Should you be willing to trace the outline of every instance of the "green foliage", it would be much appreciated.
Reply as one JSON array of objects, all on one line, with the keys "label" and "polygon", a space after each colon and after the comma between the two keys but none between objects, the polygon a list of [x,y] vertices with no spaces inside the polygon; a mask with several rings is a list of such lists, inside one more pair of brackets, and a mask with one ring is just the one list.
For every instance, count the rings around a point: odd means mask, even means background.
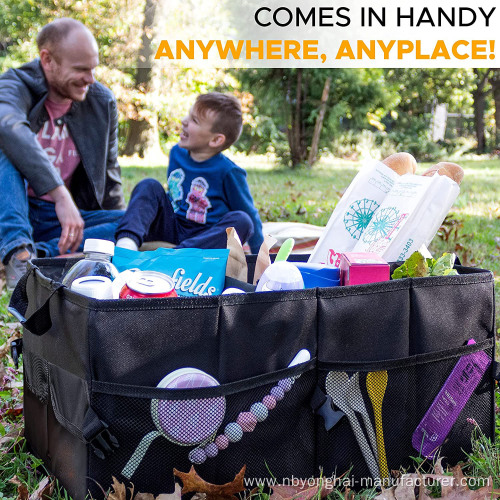
[{"label": "green foliage", "polygon": [[395,151],[405,151],[410,153],[419,161],[434,161],[441,157],[446,157],[446,150],[438,144],[431,140],[429,131],[431,115],[427,114],[419,116],[403,113],[398,115],[397,121],[391,121],[388,125],[388,138],[394,145]]},{"label": "green foliage", "polygon": [[[500,443],[498,439],[493,442],[485,436],[477,424],[473,432],[472,447],[472,452],[467,455],[468,461],[467,468],[470,476],[477,478],[486,478],[491,477],[493,480],[493,489],[500,489]],[[498,391],[496,392],[497,404],[500,397]]]},{"label": "green foliage", "polygon": [[455,254],[445,253],[439,258],[437,260],[433,258],[425,258],[420,252],[416,251],[400,266],[393,271],[392,275],[392,279],[398,279],[410,277],[442,276],[455,275],[459,273],[453,268],[455,261]]},{"label": "green foliage", "polygon": [[[358,69],[354,70],[336,69],[321,70],[317,69],[252,69],[237,71],[236,76],[240,79],[242,89],[252,94],[255,100],[252,115],[259,118],[274,134],[264,134],[255,129],[246,130],[242,142],[259,151],[272,149],[280,151],[273,139],[279,139],[282,143],[286,138],[290,146],[289,156],[282,156],[286,164],[291,159],[293,166],[298,165],[294,159],[294,136],[299,137],[299,143],[295,147],[300,149],[303,159],[311,143],[326,78],[331,77],[331,86],[320,139],[320,148],[331,149],[332,139],[336,136],[347,126],[355,131],[372,126],[369,121],[379,124],[379,120],[384,114],[384,109],[395,102],[395,96],[389,92],[383,84],[383,70]],[[274,126],[269,126],[271,120]]]}]

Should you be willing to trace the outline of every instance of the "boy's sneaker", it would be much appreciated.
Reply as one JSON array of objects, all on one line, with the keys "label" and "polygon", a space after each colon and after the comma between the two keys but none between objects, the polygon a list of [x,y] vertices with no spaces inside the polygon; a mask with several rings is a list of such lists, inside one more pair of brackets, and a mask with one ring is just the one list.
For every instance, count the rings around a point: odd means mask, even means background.
[{"label": "boy's sneaker", "polygon": [[26,273],[27,269],[27,262],[34,256],[25,246],[16,251],[5,266],[5,270],[7,286],[7,290],[13,290],[16,286],[21,277]]}]

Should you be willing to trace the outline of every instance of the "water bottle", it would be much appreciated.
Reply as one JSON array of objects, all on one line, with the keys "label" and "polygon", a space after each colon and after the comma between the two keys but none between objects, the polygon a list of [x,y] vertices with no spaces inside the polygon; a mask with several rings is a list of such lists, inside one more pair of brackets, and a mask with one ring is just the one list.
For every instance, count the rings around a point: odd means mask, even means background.
[{"label": "water bottle", "polygon": [[86,239],[84,246],[84,258],[71,267],[64,277],[62,283],[66,286],[70,288],[74,280],[86,276],[101,276],[106,277],[113,281],[118,274],[118,271],[111,261],[111,258],[114,254],[114,244],[112,241],[97,239]]}]

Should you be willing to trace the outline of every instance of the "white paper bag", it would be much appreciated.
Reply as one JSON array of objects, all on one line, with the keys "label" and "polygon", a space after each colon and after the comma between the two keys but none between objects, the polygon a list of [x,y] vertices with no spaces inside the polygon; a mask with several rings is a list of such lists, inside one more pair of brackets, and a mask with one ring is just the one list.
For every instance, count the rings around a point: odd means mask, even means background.
[{"label": "white paper bag", "polygon": [[389,262],[405,260],[422,245],[427,246],[435,235],[460,191],[459,186],[447,176],[441,176],[436,173],[433,177],[426,177],[407,174],[399,178],[374,215],[354,248],[355,252],[375,252]]},{"label": "white paper bag", "polygon": [[340,267],[340,255],[353,249],[367,226],[373,214],[383,201],[392,188],[399,175],[383,163],[372,160],[364,164],[347,189],[335,208],[325,228],[308,261],[316,263],[328,264]]},{"label": "white paper bag", "polygon": [[436,174],[432,177],[417,176],[410,174],[400,176],[387,166],[379,162],[372,162],[364,166],[354,179],[335,209],[323,233],[308,261],[340,266],[340,254],[348,251],[377,253],[387,261],[404,260],[422,245],[428,245],[436,233],[460,191],[459,186],[448,177]]}]

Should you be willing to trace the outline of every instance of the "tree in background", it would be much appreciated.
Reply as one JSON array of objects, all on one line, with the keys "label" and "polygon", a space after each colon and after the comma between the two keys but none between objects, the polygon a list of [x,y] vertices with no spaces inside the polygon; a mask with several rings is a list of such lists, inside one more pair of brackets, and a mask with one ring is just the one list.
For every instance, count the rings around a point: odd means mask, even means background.
[{"label": "tree in background", "polygon": [[[41,27],[56,17],[67,16],[79,19],[91,29],[99,43],[101,63],[96,72],[97,78],[110,87],[117,97],[120,116],[120,152],[145,156],[151,151],[158,155],[158,140],[172,142],[176,140],[181,120],[198,93],[214,90],[236,92],[242,100],[245,110],[245,132],[235,146],[245,152],[273,151],[292,166],[313,162],[325,150],[341,155],[356,157],[377,148],[385,153],[401,150],[409,151],[419,159],[439,159],[459,148],[463,151],[470,147],[459,126],[455,136],[435,145],[429,135],[430,119],[435,102],[447,104],[449,112],[465,115],[474,113],[478,152],[486,151],[488,133],[491,129],[492,147],[499,147],[500,115],[500,70],[444,69],[280,69],[230,70],[193,67],[181,61],[169,61],[162,65],[150,60],[157,46],[153,26],[161,26],[161,35],[181,40],[191,39],[195,25],[197,38],[216,39],[226,32],[230,16],[238,16],[241,8],[237,2],[224,2],[215,18],[209,4],[192,0],[112,0],[2,0],[0,27],[0,72],[36,57],[35,37]],[[326,82],[330,82],[330,91],[325,93]],[[202,22],[210,17],[211,23]]]},{"label": "tree in background", "polygon": [[393,86],[399,97],[399,102],[393,113],[393,117],[387,119],[387,124],[389,131],[389,138],[396,144],[397,148],[408,151],[419,159],[436,159],[447,153],[442,148],[448,148],[450,154],[454,148],[458,142],[456,138],[441,144],[432,143],[429,132],[434,105],[438,103],[447,105],[448,112],[466,116],[473,111],[473,98],[471,92],[475,78],[472,70],[460,68],[432,69],[405,68],[387,70],[386,77],[387,83]]},{"label": "tree in background", "polygon": [[147,157],[161,157],[162,153],[159,139],[158,122],[158,111],[147,105],[148,98],[155,93],[155,86],[153,76],[153,37],[157,19],[157,8],[158,0],[146,0],[144,7],[141,42],[138,53],[134,78],[134,88],[139,98],[133,101],[133,108],[129,114],[127,139],[123,152],[124,156],[131,156],[135,154],[142,158]]},{"label": "tree in background", "polygon": [[495,109],[494,113],[495,121],[495,137],[494,148],[498,150],[500,147],[500,69],[496,68],[493,72],[490,78],[490,83],[492,88],[492,92],[494,103]]},{"label": "tree in background", "polygon": [[[250,70],[239,70],[235,75],[241,80],[241,89],[254,95],[254,117],[258,114],[260,122],[265,122],[272,131],[269,135],[272,140],[279,135],[286,138],[289,150],[277,152],[293,167],[303,164],[307,159],[311,146],[318,115],[322,114],[322,129],[319,135],[319,147],[329,147],[334,137],[342,131],[343,121],[348,120],[350,128],[359,129],[370,126],[370,122],[379,123],[379,119],[385,114],[385,109],[393,100],[393,96],[382,83],[384,71],[365,69],[352,70],[338,69],[254,69]],[[266,148],[271,144],[264,135],[256,135],[256,140]],[[326,104],[323,99],[325,84],[329,77],[331,82]]]},{"label": "tree in background", "polygon": [[475,87],[472,91],[474,102],[474,118],[477,143],[477,152],[481,154],[485,152],[486,148],[485,127],[485,121],[486,99],[490,89],[488,86],[488,79],[493,70],[491,69],[482,69],[476,68],[473,70],[475,77]]}]

